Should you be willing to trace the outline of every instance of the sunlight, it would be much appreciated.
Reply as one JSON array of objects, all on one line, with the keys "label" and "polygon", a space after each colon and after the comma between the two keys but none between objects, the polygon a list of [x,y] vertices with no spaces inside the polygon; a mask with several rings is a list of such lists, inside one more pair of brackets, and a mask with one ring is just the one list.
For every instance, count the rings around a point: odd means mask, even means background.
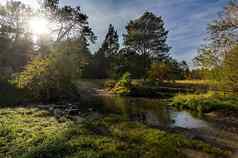
[{"label": "sunlight", "polygon": [[34,17],[29,20],[29,25],[30,29],[34,36],[38,36],[44,34],[48,34],[49,32],[48,23],[50,22],[46,21],[48,20],[42,17]]}]

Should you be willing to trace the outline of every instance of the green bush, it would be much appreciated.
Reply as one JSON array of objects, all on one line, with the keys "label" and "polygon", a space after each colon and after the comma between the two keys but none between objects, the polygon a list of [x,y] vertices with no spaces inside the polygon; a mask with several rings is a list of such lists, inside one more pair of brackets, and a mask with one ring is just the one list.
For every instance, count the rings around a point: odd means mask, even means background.
[{"label": "green bush", "polygon": [[128,95],[131,93],[131,89],[133,88],[131,81],[132,82],[130,78],[130,73],[126,72],[122,77],[116,84],[112,90],[113,93],[120,95]]},{"label": "green bush", "polygon": [[71,99],[77,99],[78,95],[77,91],[73,83],[73,77],[72,73],[74,73],[74,68],[72,67],[73,63],[71,63],[70,58],[64,54],[59,54],[57,55],[53,54],[49,56],[44,58],[36,57],[31,63],[26,66],[24,71],[17,76],[16,82],[18,87],[27,91],[31,98],[37,101],[45,101],[49,102],[54,101],[59,101]]}]

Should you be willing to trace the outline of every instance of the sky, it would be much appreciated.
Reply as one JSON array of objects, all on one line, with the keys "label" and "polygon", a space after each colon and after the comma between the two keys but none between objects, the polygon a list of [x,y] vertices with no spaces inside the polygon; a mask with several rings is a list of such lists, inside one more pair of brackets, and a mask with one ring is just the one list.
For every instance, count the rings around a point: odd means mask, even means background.
[{"label": "sky", "polygon": [[[109,24],[113,24],[117,30],[120,37],[125,31],[125,27],[129,21],[137,18],[142,15],[145,11],[149,11],[159,16],[162,16],[166,27],[168,31],[169,29],[168,44],[172,47],[170,54],[176,59],[180,61],[185,59],[190,65],[192,60],[197,54],[197,50],[204,41],[205,37],[206,39],[207,26],[210,22],[217,18],[218,13],[222,11],[224,7],[230,0],[60,0],[61,4],[68,4],[76,6],[77,5],[81,6],[82,11],[89,16],[89,21],[90,25],[95,33],[98,37],[96,44],[92,46],[92,50],[99,48],[103,40],[108,29]],[[25,3],[36,6],[37,4],[37,0],[20,0]],[[7,0],[0,0],[1,3]],[[120,40],[122,43],[122,36]]]}]

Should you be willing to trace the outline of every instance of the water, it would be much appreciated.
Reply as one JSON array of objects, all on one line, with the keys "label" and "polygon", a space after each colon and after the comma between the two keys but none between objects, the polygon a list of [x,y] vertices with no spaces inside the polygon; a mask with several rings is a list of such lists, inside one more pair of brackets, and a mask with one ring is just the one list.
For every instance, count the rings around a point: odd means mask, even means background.
[{"label": "water", "polygon": [[133,98],[123,97],[99,96],[101,97],[91,97],[86,99],[85,101],[88,106],[88,109],[93,110],[104,113],[114,113],[119,114],[124,117],[130,120],[140,122],[149,125],[153,126],[166,127],[179,127],[191,129],[198,128],[205,128],[209,126],[207,122],[194,115],[191,113],[184,111],[178,111],[168,106],[166,102],[158,99]]},{"label": "water", "polygon": [[[139,122],[151,126],[160,128],[161,127],[176,129],[176,130],[181,128],[186,130],[189,134],[191,136],[205,140],[208,142],[223,146],[224,147],[232,149],[234,152],[230,158],[238,158],[238,133],[231,132],[225,128],[220,128],[220,123],[215,122],[208,119],[204,116],[200,114],[196,113],[192,113],[187,111],[180,111],[175,109],[168,106],[168,102],[163,100],[155,99],[136,98],[120,97],[107,96],[93,97],[90,96],[83,99],[85,101],[81,104],[84,105],[81,110],[86,112],[89,111],[93,111],[105,114],[109,114],[113,113],[118,114],[132,121]],[[194,156],[190,157],[197,158],[204,157],[203,152],[201,157],[199,153],[188,152]]]}]

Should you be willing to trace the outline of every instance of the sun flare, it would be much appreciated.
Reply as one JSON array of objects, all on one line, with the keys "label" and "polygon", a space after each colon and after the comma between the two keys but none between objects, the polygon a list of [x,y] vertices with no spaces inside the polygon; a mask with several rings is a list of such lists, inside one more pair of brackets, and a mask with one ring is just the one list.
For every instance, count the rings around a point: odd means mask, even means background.
[{"label": "sun flare", "polygon": [[49,26],[48,28],[49,21],[48,23],[47,19],[40,17],[34,17],[29,20],[29,25],[30,29],[34,36],[35,35],[40,35],[49,33]]}]

